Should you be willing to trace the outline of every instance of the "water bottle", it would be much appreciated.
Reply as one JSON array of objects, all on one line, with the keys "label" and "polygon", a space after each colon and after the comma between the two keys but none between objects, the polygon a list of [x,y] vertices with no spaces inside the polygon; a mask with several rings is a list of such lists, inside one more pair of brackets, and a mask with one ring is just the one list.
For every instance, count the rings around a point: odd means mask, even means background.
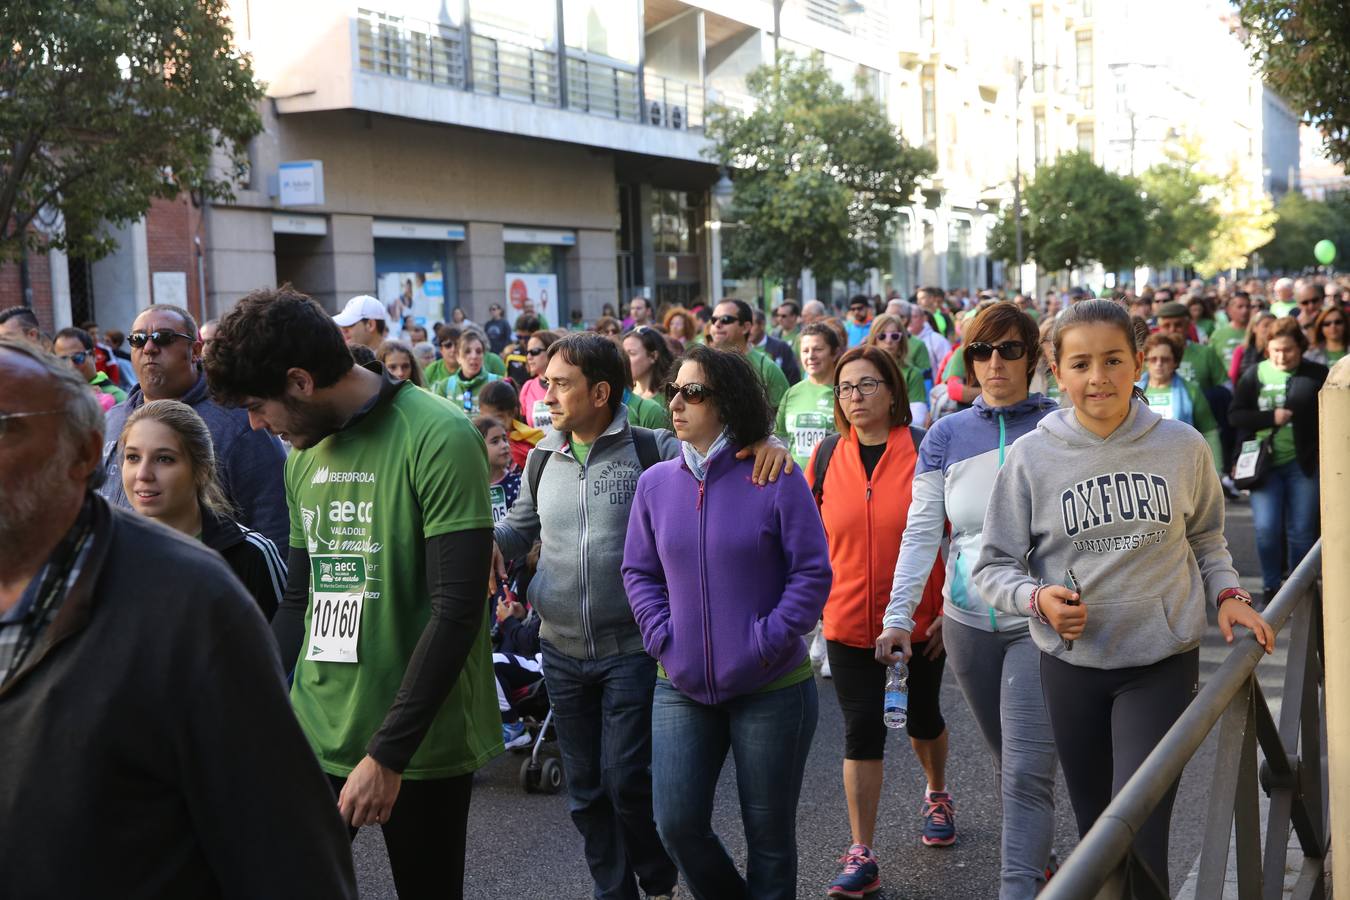
[{"label": "water bottle", "polygon": [[466,414],[472,416],[474,411],[472,392],[466,388],[463,393],[463,409]]},{"label": "water bottle", "polygon": [[894,729],[904,728],[907,720],[908,689],[907,684],[908,669],[903,660],[888,668],[884,692],[883,713],[883,720],[886,727]]}]

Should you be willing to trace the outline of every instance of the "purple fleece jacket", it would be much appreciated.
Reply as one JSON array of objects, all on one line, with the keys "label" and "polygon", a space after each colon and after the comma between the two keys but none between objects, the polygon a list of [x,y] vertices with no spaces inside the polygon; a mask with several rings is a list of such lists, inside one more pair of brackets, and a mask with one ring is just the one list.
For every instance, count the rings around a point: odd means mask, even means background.
[{"label": "purple fleece jacket", "polygon": [[629,521],[622,571],[628,598],[648,653],[660,662],[673,685],[688,697],[705,704],[714,704],[753,692],[789,673],[801,663],[807,651],[802,637],[813,628],[828,597],[832,580],[825,534],[808,484],[795,473],[762,488],[751,483],[753,460],[735,460],[736,447],[727,446],[708,462],[705,482],[700,483],[680,458],[652,466],[639,479]]}]

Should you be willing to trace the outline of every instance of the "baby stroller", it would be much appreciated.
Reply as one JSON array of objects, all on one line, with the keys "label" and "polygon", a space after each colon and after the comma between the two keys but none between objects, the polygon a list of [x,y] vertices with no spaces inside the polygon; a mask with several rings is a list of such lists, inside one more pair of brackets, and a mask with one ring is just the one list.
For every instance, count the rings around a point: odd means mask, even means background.
[{"label": "baby stroller", "polygon": [[527,793],[542,793],[555,794],[562,788],[564,778],[560,760],[553,756],[546,756],[541,752],[546,741],[552,742],[557,738],[552,728],[553,711],[548,699],[546,681],[542,678],[512,692],[510,699],[513,706],[522,718],[532,738],[529,755],[522,763],[519,776],[520,787]]}]

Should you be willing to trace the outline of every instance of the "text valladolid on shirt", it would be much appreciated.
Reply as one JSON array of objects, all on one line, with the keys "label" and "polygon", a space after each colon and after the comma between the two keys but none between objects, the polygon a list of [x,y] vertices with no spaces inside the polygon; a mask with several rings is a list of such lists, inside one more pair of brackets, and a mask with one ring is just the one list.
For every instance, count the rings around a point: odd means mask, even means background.
[{"label": "text valladolid on shirt", "polygon": [[[402,682],[408,662],[428,620],[431,610],[425,575],[425,539],[449,533],[492,526],[486,453],[481,437],[468,418],[444,400],[405,385],[390,398],[382,398],[362,419],[309,449],[292,453],[286,463],[286,488],[290,514],[290,544],[307,548],[311,567],[305,641],[297,663],[291,697],[299,721],[325,771],[345,777],[365,755],[368,742],[381,725]],[[475,770],[491,757],[501,741],[487,628],[483,628],[459,678],[403,775],[410,779],[445,778]]]}]

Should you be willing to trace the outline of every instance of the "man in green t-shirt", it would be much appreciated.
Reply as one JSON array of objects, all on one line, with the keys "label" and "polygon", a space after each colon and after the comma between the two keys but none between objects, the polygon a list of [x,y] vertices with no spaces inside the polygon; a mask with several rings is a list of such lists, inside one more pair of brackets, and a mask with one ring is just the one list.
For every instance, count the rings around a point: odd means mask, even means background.
[{"label": "man in green t-shirt", "polygon": [[709,343],[713,348],[745,354],[765,388],[771,410],[775,416],[783,397],[789,386],[787,378],[771,358],[759,351],[750,347],[749,340],[753,324],[753,312],[748,304],[739,299],[726,299],[716,304],[709,328]]},{"label": "man in green t-shirt", "polygon": [[473,773],[503,749],[485,617],[492,523],[485,447],[476,428],[455,407],[407,382],[393,381],[378,367],[355,367],[338,328],[315,301],[288,288],[259,290],[246,297],[222,320],[205,367],[209,387],[221,402],[247,409],[251,424],[291,442],[285,481],[291,521],[288,584],[272,626],[285,670],[293,671],[292,706],[322,769],[328,774],[343,819],[353,831],[365,824],[382,824],[396,887],[402,896],[462,896],[466,828]]},{"label": "man in green t-shirt", "polygon": [[1229,298],[1225,306],[1228,322],[1214,329],[1209,338],[1209,344],[1220,356],[1226,372],[1231,367],[1233,356],[1237,347],[1245,340],[1251,312],[1251,303],[1249,295],[1244,291],[1235,291]]},{"label": "man in green t-shirt", "polygon": [[796,301],[786,300],[778,306],[774,313],[775,326],[772,332],[772,336],[791,345],[795,356],[800,357],[801,309]]},{"label": "man in green t-shirt", "polygon": [[[1225,470],[1233,457],[1235,446],[1235,434],[1228,421],[1228,412],[1232,402],[1232,393],[1228,385],[1228,372],[1213,345],[1189,341],[1190,315],[1185,303],[1170,301],[1157,307],[1157,332],[1176,337],[1185,342],[1182,359],[1176,373],[1197,388],[1206,399],[1218,425]],[[1231,498],[1237,495],[1227,475],[1222,478],[1225,493]]]}]

